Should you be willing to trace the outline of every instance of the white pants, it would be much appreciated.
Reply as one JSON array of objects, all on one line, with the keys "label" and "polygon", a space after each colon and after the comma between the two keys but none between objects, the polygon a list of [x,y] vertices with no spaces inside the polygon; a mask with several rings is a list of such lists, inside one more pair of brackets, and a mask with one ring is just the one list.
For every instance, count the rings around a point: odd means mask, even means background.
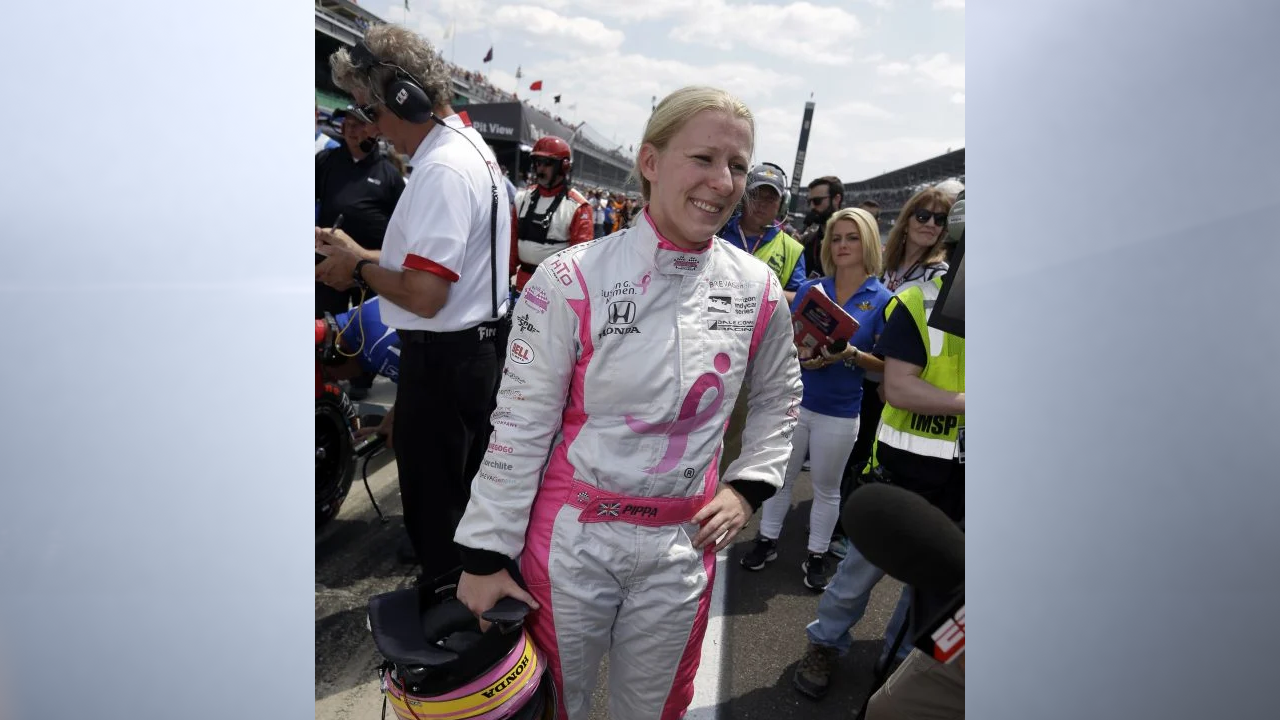
[{"label": "white pants", "polygon": [[859,428],[859,417],[841,418],[819,414],[801,407],[792,440],[792,449],[783,485],[775,495],[764,503],[760,531],[763,537],[774,540],[780,536],[785,519],[790,507],[791,490],[801,470],[807,452],[809,456],[814,499],[811,507],[808,552],[823,554],[827,552],[833,532],[839,519],[841,482],[847,461],[856,442]]}]

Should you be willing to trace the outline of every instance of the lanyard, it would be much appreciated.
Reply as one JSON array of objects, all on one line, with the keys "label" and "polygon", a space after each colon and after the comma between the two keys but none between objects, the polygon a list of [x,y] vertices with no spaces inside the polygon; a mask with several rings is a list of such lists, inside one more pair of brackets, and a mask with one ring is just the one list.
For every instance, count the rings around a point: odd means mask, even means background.
[{"label": "lanyard", "polygon": [[886,273],[888,282],[886,283],[887,287],[890,291],[895,291],[905,282],[909,280],[913,272],[918,269],[922,269],[920,263],[917,262],[912,265],[900,276],[895,276],[892,272]]},{"label": "lanyard", "polygon": [[[753,257],[764,242],[765,231],[762,231],[756,244],[748,251]],[[743,247],[745,250],[747,247],[747,239],[740,225],[738,225],[737,230],[742,241]]]}]

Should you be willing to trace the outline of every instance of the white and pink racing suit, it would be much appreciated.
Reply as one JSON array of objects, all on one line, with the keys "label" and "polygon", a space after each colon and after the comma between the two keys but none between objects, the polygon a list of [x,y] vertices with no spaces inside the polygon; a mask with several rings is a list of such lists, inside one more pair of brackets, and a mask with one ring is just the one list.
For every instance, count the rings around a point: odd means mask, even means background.
[{"label": "white and pink racing suit", "polygon": [[531,616],[530,632],[548,656],[564,719],[586,720],[602,656],[609,650],[609,701],[612,720],[680,719],[690,703],[708,614],[715,565],[714,542],[695,550],[693,515],[715,495],[722,435],[744,379],[750,378],[749,412],[741,456],[726,472],[731,483],[756,508],[782,484],[801,391],[791,318],[778,279],[763,262],[717,238],[701,251],[683,251],[659,235],[647,215],[621,234],[571,247],[542,262],[518,301],[490,444],[456,535],[468,573],[490,574],[518,556],[523,579],[542,608]]}]

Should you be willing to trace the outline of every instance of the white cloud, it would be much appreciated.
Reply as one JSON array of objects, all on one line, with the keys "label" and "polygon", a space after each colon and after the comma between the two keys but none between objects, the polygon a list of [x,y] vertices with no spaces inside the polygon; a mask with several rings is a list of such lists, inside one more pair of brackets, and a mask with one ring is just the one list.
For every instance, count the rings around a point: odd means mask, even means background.
[{"label": "white cloud", "polygon": [[952,9],[965,10],[965,0],[934,0],[933,7],[935,9]]},{"label": "white cloud", "polygon": [[955,62],[945,53],[939,53],[929,57],[915,60],[914,68],[917,73],[942,88],[963,90],[965,86],[965,70],[963,62]]},{"label": "white cloud", "polygon": [[863,118],[868,119],[891,119],[895,116],[885,109],[870,103],[859,101],[851,101],[838,105],[827,112],[841,119]]},{"label": "white cloud", "polygon": [[708,45],[720,50],[745,47],[808,64],[827,65],[847,65],[854,61],[849,42],[863,34],[863,26],[856,16],[838,7],[818,6],[805,1],[781,5],[751,4],[730,6],[725,0],[704,0],[686,4],[686,9],[668,35],[673,39],[690,44]]},{"label": "white cloud", "polygon": [[957,104],[965,104],[965,93],[961,92],[957,92],[951,96],[951,102]]},{"label": "white cloud", "polygon": [[912,70],[912,66],[908,63],[896,62],[890,62],[878,65],[876,69],[878,74],[888,77],[894,77],[904,75],[908,73]]},{"label": "white cloud", "polygon": [[547,9],[525,5],[501,6],[491,17],[495,27],[515,30],[547,47],[581,50],[617,50],[625,39],[624,33],[607,27],[598,20],[581,17],[567,17]]},{"label": "white cloud", "polygon": [[895,61],[879,63],[876,67],[877,74],[882,77],[895,79],[892,84],[883,85],[877,89],[882,94],[899,94],[907,83],[922,85],[928,88],[957,91],[962,95],[965,88],[965,66],[963,61],[953,60],[947,53],[939,53],[929,56],[916,55],[907,62]]},{"label": "white cloud", "polygon": [[656,20],[680,14],[688,10],[691,0],[648,0],[633,3],[623,2],[605,2],[602,7],[596,7],[591,3],[580,0],[576,3],[580,6],[590,6],[598,13],[602,15],[629,21]]}]

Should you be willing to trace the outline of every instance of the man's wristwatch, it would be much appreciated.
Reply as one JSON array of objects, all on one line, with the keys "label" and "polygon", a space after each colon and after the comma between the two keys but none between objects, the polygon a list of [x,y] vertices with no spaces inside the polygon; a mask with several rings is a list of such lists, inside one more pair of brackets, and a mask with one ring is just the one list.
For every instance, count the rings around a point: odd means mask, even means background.
[{"label": "man's wristwatch", "polygon": [[853,356],[843,361],[846,367],[850,368],[850,369],[854,368],[856,364],[856,360],[860,354],[860,352],[857,347],[851,345],[853,352]]},{"label": "man's wristwatch", "polygon": [[352,275],[354,282],[362,289],[368,292],[371,288],[362,276],[362,270],[365,265],[374,264],[373,261],[366,259],[361,259],[355,264]]}]

